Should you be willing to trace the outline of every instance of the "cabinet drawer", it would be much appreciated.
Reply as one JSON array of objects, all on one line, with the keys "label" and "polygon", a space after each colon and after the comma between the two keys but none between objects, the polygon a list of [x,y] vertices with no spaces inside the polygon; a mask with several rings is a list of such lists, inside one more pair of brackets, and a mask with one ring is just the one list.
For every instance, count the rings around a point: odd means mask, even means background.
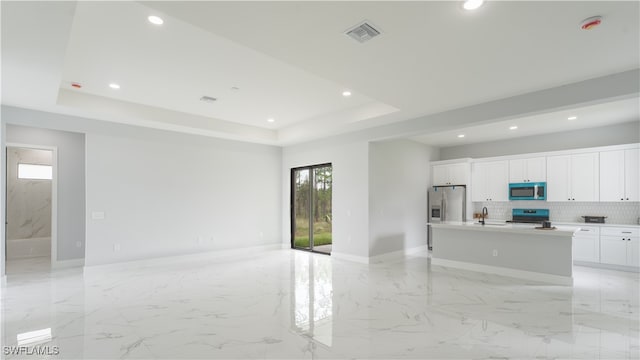
[{"label": "cabinet drawer", "polygon": [[601,234],[605,236],[613,236],[632,237],[636,237],[640,236],[640,228],[634,228],[612,227],[601,227]]},{"label": "cabinet drawer", "polygon": [[573,235],[577,237],[590,236],[596,236],[596,237],[600,235],[600,229],[599,227],[591,226],[580,226],[580,230],[579,230]]}]

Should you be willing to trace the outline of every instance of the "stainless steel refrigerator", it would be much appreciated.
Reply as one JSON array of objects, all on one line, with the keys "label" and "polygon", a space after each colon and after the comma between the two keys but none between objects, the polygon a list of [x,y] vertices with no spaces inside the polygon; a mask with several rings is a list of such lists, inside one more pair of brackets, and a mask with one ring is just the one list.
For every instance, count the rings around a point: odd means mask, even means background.
[{"label": "stainless steel refrigerator", "polygon": [[[427,195],[428,223],[436,223],[446,221],[466,221],[466,185],[448,185],[446,186],[434,186],[430,188]],[[428,246],[431,251],[432,248],[432,233],[431,226],[428,224]]]}]

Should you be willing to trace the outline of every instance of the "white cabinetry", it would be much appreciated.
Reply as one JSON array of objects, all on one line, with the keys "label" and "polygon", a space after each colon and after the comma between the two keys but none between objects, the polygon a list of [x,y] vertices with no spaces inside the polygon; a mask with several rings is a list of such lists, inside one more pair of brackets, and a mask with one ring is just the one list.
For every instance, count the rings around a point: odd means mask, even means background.
[{"label": "white cabinetry", "polygon": [[452,164],[442,164],[433,166],[433,185],[466,185],[468,181],[469,173],[469,163],[454,163]]},{"label": "white cabinetry", "polygon": [[472,164],[471,196],[473,202],[496,201],[508,201],[508,185],[509,181],[508,166],[508,161],[479,162]]},{"label": "white cabinetry", "polygon": [[547,201],[599,201],[599,153],[586,153],[583,154],[552,156],[547,157]]},{"label": "white cabinetry", "polygon": [[536,158],[515,159],[509,161],[509,182],[513,183],[534,182],[546,182],[546,157],[534,157]]},{"label": "white cabinetry", "polygon": [[640,266],[639,256],[640,246],[640,229],[634,228],[613,227],[607,228],[603,227],[601,230],[600,245],[600,263],[627,266],[632,266],[636,267]]},{"label": "white cabinetry", "polygon": [[640,201],[640,164],[640,149],[628,149],[626,150],[606,151],[600,153],[600,201]]},{"label": "white cabinetry", "polygon": [[580,230],[574,234],[573,241],[573,260],[576,261],[591,262],[596,263],[600,262],[600,228],[595,226],[581,226]]}]

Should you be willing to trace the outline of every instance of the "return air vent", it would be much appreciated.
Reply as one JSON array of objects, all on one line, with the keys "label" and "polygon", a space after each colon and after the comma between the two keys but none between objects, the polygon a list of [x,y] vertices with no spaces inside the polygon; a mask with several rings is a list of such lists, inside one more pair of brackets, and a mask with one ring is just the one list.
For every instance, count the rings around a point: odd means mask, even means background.
[{"label": "return air vent", "polygon": [[217,99],[212,97],[206,96],[202,96],[200,99],[201,101],[209,103],[213,103],[218,100]]},{"label": "return air vent", "polygon": [[355,26],[346,31],[345,34],[361,43],[368,41],[377,36],[380,35],[380,31],[379,31],[366,21],[365,21]]}]

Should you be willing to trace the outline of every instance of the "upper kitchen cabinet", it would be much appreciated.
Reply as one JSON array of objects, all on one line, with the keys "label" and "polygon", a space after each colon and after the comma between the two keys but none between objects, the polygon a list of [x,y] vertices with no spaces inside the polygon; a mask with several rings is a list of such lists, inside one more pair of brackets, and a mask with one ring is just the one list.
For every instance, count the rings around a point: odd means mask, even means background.
[{"label": "upper kitchen cabinet", "polygon": [[462,163],[456,163],[433,165],[433,185],[467,185],[468,180],[469,176],[469,163],[466,162]]},{"label": "upper kitchen cabinet", "polygon": [[546,157],[533,157],[535,158],[515,159],[509,161],[509,182],[512,183],[539,182],[546,182]]},{"label": "upper kitchen cabinet", "polygon": [[599,154],[595,152],[589,153],[571,155],[551,156],[547,157],[547,201],[599,201]]},{"label": "upper kitchen cabinet", "polygon": [[489,162],[481,162],[473,163],[471,174],[472,179],[471,186],[471,193],[472,201],[476,202],[495,201],[508,201],[508,188],[509,180],[508,161],[493,161]]},{"label": "upper kitchen cabinet", "polygon": [[600,153],[600,201],[640,201],[640,196],[639,192],[640,184],[640,149],[628,149],[626,150],[605,151]]}]

